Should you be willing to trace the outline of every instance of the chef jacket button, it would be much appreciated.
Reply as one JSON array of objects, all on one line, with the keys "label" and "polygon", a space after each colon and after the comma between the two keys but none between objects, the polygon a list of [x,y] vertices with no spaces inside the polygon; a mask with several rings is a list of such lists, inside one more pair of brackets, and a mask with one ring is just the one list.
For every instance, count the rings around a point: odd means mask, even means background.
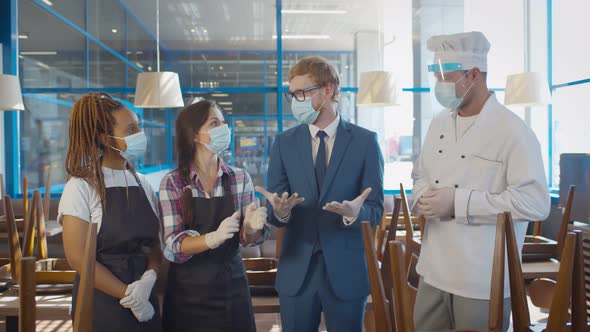
[{"label": "chef jacket button", "polygon": [[439,182],[439,180],[435,180],[435,183],[438,184]]},{"label": "chef jacket button", "polygon": [[455,183],[454,187],[457,188],[460,186],[456,184]]},{"label": "chef jacket button", "polygon": [[444,151],[440,150],[439,149],[438,153],[442,153]]},{"label": "chef jacket button", "polygon": [[453,215],[452,214],[451,219],[455,219],[455,216]]},{"label": "chef jacket button", "polygon": [[465,155],[461,155],[461,158],[464,159],[465,159]]},{"label": "chef jacket button", "polygon": [[440,139],[443,139],[444,137],[444,135],[440,135]]}]

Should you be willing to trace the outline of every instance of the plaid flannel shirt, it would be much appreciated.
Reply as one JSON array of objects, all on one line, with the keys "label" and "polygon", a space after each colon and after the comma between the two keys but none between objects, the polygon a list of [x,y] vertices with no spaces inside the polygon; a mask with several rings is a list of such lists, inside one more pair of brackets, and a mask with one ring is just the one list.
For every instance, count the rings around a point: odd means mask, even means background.
[{"label": "plaid flannel shirt", "polygon": [[[170,262],[181,263],[188,261],[193,255],[181,254],[181,244],[184,238],[191,236],[200,236],[197,231],[185,229],[182,217],[182,194],[185,187],[178,171],[174,170],[166,175],[162,180],[159,192],[159,204],[161,219],[161,228],[163,232],[163,249],[164,255]],[[224,193],[221,177],[226,173],[230,184],[230,190],[234,199],[234,206],[244,214],[246,208],[255,198],[254,186],[249,175],[245,170],[228,166],[220,158],[218,176],[213,191],[212,197],[222,197]],[[209,194],[203,188],[195,167],[191,165],[190,179],[191,177],[190,187],[193,197],[210,198]],[[269,236],[269,226],[264,226],[263,235],[256,243],[246,244],[241,231],[242,245],[254,246],[261,243]]]}]

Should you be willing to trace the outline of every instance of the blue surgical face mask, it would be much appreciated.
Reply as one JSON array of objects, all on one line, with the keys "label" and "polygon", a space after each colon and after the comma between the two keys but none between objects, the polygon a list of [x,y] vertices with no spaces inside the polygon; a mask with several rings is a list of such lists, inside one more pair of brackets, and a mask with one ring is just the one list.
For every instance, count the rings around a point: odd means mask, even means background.
[{"label": "blue surgical face mask", "polygon": [[456,92],[456,84],[464,78],[467,74],[467,73],[455,82],[446,82],[437,80],[435,84],[435,96],[438,102],[444,107],[451,109],[457,109],[463,102],[464,98],[473,86],[473,83],[467,90],[462,97],[457,97]]},{"label": "blue surgical face mask", "polygon": [[292,99],[291,104],[291,109],[294,116],[298,121],[304,124],[313,124],[319,116],[321,109],[325,103],[325,100],[317,111],[313,108],[312,103],[312,99],[319,91],[312,96],[306,97],[304,101],[300,102],[295,99]]},{"label": "blue surgical face mask", "polygon": [[206,144],[202,143],[205,147],[215,154],[219,154],[228,149],[231,141],[231,132],[227,124],[222,125],[217,127],[212,128],[207,132],[210,137],[210,142]]},{"label": "blue surgical face mask", "polygon": [[147,139],[145,133],[141,131],[134,134],[124,137],[109,136],[116,139],[120,139],[125,141],[127,147],[125,151],[120,150],[114,147],[110,147],[119,152],[122,157],[129,161],[131,161],[142,157],[145,153],[147,145]]}]

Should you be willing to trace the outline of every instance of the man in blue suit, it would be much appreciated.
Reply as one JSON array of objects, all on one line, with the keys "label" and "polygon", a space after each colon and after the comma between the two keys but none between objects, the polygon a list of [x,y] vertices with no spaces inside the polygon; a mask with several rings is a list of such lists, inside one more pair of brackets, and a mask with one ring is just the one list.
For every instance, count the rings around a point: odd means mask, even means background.
[{"label": "man in blue suit", "polygon": [[383,212],[383,159],[375,133],[342,120],[337,111],[340,84],[337,70],[322,57],[306,57],[294,66],[289,72],[289,91],[285,94],[294,115],[302,124],[278,135],[272,147],[268,172],[268,191],[257,186],[257,190],[265,196],[272,207],[269,212],[269,222],[278,227],[285,227],[276,285],[280,298],[282,329],[287,332],[317,331],[323,310],[328,331],[362,331],[365,305],[370,291],[360,221],[369,221],[374,226],[378,224]]}]

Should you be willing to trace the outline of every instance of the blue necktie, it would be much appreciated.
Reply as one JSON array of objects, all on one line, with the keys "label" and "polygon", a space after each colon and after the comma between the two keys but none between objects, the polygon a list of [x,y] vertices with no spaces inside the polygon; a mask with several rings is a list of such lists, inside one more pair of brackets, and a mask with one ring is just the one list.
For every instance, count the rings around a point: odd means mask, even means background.
[{"label": "blue necktie", "polygon": [[326,157],[326,146],[324,138],[328,136],[325,131],[318,131],[317,136],[320,140],[318,151],[316,157],[315,168],[318,192],[321,192],[322,186],[326,173],[327,164]]}]

